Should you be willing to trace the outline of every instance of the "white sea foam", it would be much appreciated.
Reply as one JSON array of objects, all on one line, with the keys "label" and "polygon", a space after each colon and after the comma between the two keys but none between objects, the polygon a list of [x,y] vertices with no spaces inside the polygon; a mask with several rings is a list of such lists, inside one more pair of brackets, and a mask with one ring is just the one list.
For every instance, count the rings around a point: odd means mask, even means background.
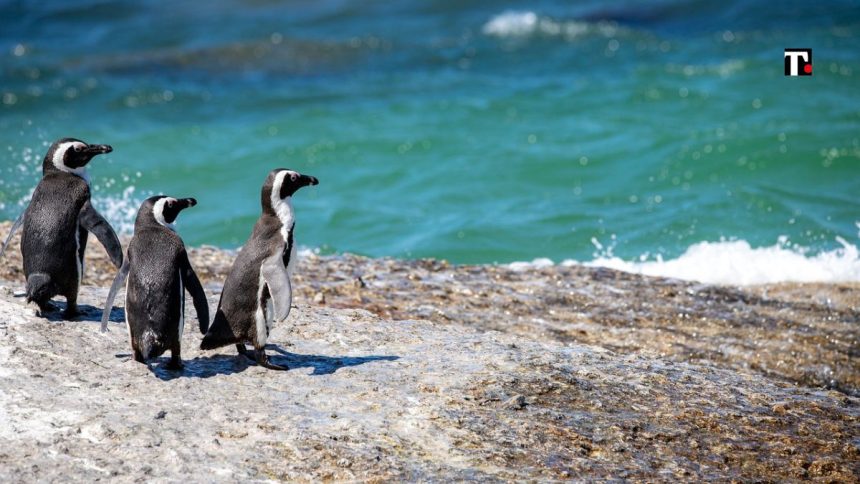
[{"label": "white sea foam", "polygon": [[556,20],[552,18],[539,15],[531,11],[506,11],[493,17],[483,25],[482,31],[485,35],[503,38],[520,38],[535,35],[542,35],[550,37],[562,37],[571,40],[584,35],[594,33],[608,37],[614,37],[618,31],[618,27],[610,22],[591,23],[574,20]]},{"label": "white sea foam", "polygon": [[120,195],[96,196],[92,198],[93,204],[111,225],[118,234],[122,234],[131,235],[134,230],[134,223],[138,210],[143,199],[135,195],[136,188],[133,186],[127,186]]},{"label": "white sea foam", "polygon": [[530,262],[515,262],[508,264],[508,267],[516,271],[524,271],[533,268],[544,268],[553,266],[554,262],[548,258],[537,258]]},{"label": "white sea foam", "polygon": [[525,12],[507,11],[494,17],[485,24],[482,29],[483,33],[488,35],[503,36],[522,36],[531,34],[538,30],[538,16],[533,12],[529,11]]},{"label": "white sea foam", "polygon": [[[592,267],[605,267],[643,275],[669,277],[708,283],[744,285],[785,282],[860,282],[860,251],[857,246],[840,237],[835,238],[842,247],[833,250],[813,254],[801,247],[791,246],[783,236],[774,246],[753,248],[747,241],[738,240],[711,242],[700,242],[692,245],[676,259],[664,260],[659,256],[654,260],[627,261],[608,253],[586,262],[571,260],[562,261],[561,265],[566,266],[579,264]],[[509,264],[512,269],[521,271],[551,265],[550,259],[537,259],[532,262],[520,262]]]}]

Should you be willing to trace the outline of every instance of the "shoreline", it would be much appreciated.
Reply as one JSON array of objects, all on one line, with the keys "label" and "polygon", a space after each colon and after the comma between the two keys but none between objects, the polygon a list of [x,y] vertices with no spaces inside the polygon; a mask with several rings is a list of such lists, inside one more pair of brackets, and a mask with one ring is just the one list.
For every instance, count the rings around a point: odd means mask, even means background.
[{"label": "shoreline", "polygon": [[[443,324],[458,323],[484,331],[498,331],[542,342],[596,345],[621,354],[650,354],[672,361],[692,363],[705,362],[811,388],[827,388],[860,397],[860,362],[855,353],[860,344],[860,283],[782,283],[740,287],[699,283],[576,265],[516,269],[503,265],[453,265],[441,260],[376,259],[347,254],[321,256],[307,252],[299,259],[293,279],[294,304],[341,309],[362,309],[388,320],[427,320]],[[208,293],[218,293],[236,252],[210,247],[188,248],[189,257]],[[99,242],[92,237],[87,250],[83,285],[109,287],[116,273]],[[17,239],[11,243],[0,269],[0,280],[19,290],[24,284]],[[0,223],[0,234],[8,234],[9,222]],[[122,236],[124,247],[131,237]]]}]

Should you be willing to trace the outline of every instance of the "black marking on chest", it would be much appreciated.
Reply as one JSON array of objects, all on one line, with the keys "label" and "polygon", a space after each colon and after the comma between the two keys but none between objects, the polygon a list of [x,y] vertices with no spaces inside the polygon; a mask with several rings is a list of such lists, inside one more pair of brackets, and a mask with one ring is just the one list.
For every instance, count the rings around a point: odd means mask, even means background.
[{"label": "black marking on chest", "polygon": [[288,235],[287,242],[284,249],[283,258],[283,263],[285,268],[289,267],[290,260],[294,241],[293,238],[294,228],[295,224],[293,224],[288,231]]}]

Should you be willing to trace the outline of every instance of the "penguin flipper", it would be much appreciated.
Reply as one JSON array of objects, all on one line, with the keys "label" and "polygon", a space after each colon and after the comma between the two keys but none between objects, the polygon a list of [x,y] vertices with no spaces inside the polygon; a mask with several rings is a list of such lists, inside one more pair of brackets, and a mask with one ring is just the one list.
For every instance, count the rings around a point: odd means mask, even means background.
[{"label": "penguin flipper", "polygon": [[183,251],[181,257],[180,268],[185,289],[192,297],[194,306],[198,317],[200,333],[205,335],[209,327],[209,312],[208,301],[204,290],[187,256],[187,252]]},{"label": "penguin flipper", "polygon": [[79,222],[85,229],[94,234],[105,248],[114,265],[119,268],[123,263],[123,256],[121,244],[115,232],[108,222],[98,213],[88,199],[84,204],[79,214]]},{"label": "penguin flipper", "polygon": [[124,284],[129,272],[130,266],[127,260],[125,260],[116,276],[114,281],[109,291],[107,299],[104,306],[101,324],[101,332],[107,332],[108,323],[113,305],[113,302],[120,287]]},{"label": "penguin flipper", "polygon": [[22,225],[26,211],[22,212],[12,225],[10,232],[5,241],[0,249],[0,259],[2,257],[13,236],[18,229]]},{"label": "penguin flipper", "polygon": [[291,308],[292,298],[291,284],[288,273],[283,264],[281,256],[267,258],[261,266],[261,273],[268,287],[273,306],[273,321],[284,321],[288,316]]}]

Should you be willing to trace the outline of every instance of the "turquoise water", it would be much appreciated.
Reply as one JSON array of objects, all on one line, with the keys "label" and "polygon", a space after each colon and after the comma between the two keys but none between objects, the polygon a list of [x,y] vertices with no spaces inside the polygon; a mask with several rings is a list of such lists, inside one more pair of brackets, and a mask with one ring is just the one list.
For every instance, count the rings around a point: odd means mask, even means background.
[{"label": "turquoise water", "polygon": [[[775,245],[781,235],[811,256],[857,242],[860,198],[860,2],[687,2],[501,2],[229,1],[199,9],[200,2],[110,1],[0,2],[0,219],[16,218],[37,180],[47,143],[65,135],[114,146],[113,153],[90,163],[96,203],[114,224],[128,231],[139,201],[154,193],[197,198],[200,205],[182,214],[177,227],[187,243],[239,247],[259,213],[259,187],[270,168],[288,167],[319,177],[320,184],[295,196],[298,242],[328,252],[346,251],[374,256],[441,257],[456,262],[506,262],[539,258],[589,260],[609,254],[628,260],[677,257],[697,242],[736,238],[756,247]],[[812,47],[814,76],[792,78],[783,76],[783,48]]]}]

